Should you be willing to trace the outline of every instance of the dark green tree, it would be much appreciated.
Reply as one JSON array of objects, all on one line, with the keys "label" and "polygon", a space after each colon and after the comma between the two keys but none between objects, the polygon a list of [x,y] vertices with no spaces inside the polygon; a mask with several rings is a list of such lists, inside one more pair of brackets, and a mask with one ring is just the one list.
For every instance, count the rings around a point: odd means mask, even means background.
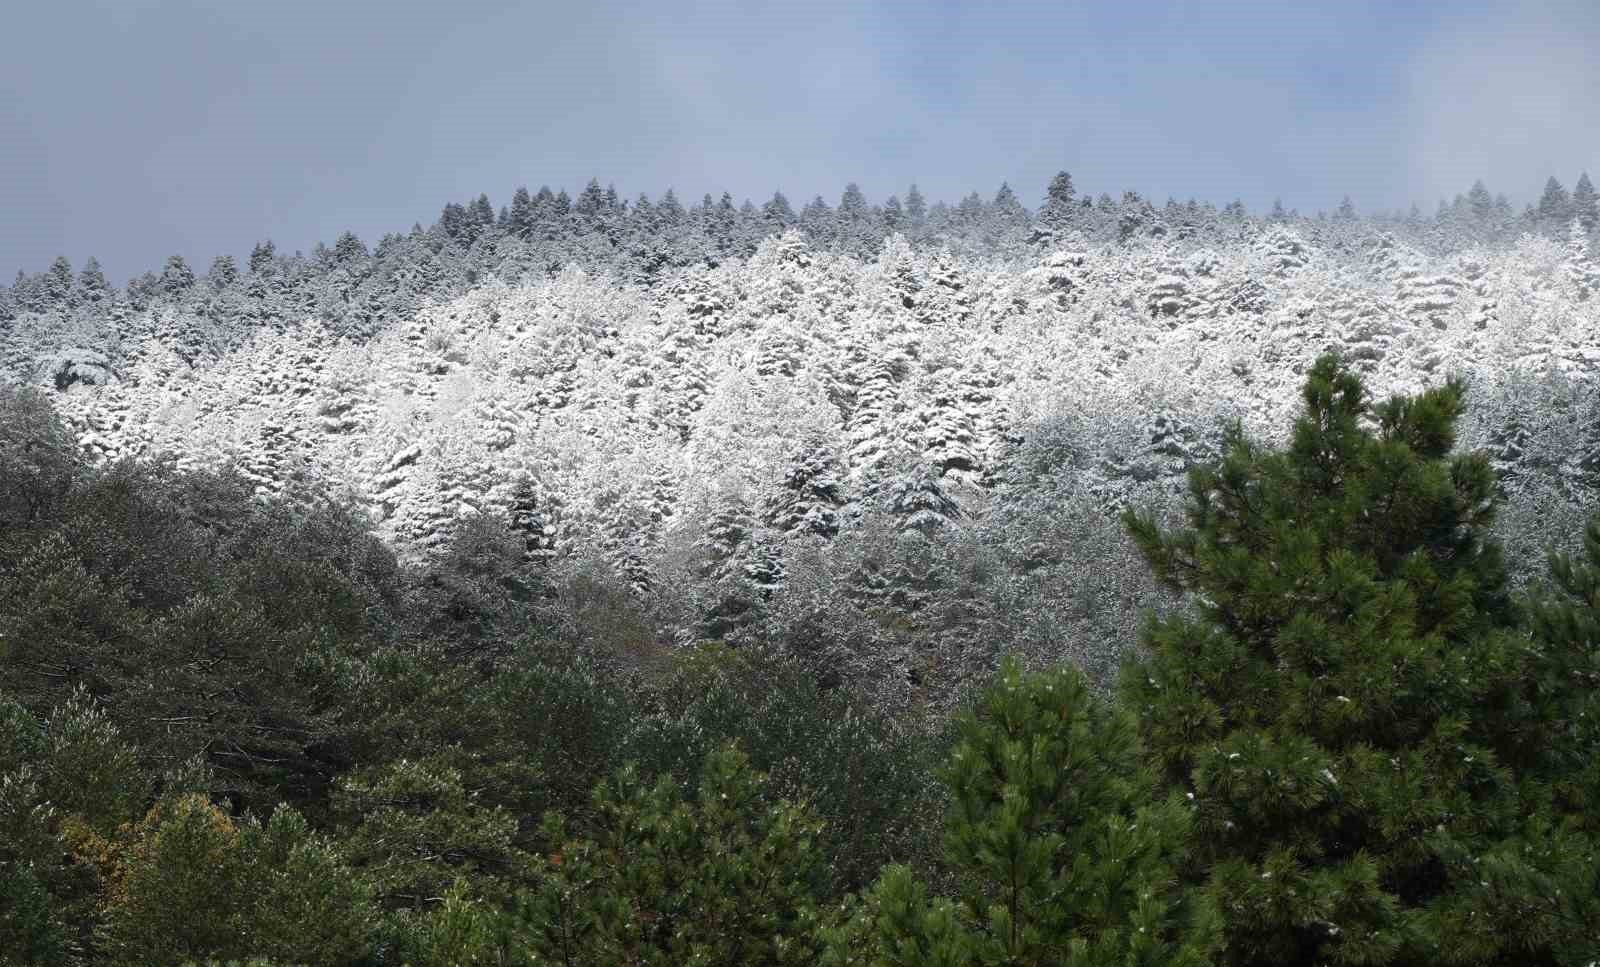
[{"label": "dark green tree", "polygon": [[[1190,904],[1178,883],[1177,871],[1191,819],[1189,806],[1179,797],[1157,798],[1155,776],[1140,765],[1133,717],[1090,695],[1084,675],[1069,667],[1029,675],[1015,659],[1006,661],[998,678],[956,723],[957,742],[941,775],[951,800],[944,839],[947,862],[959,878],[957,899],[933,899],[905,866],[890,867],[867,898],[864,916],[831,936],[833,962],[897,965],[1116,965],[1203,965],[1216,934],[1213,916]],[[845,956],[840,947],[851,948],[860,959]]]},{"label": "dark green tree", "polygon": [[823,869],[814,843],[821,825],[806,806],[769,798],[765,776],[752,769],[747,758],[731,743],[706,756],[696,797],[688,802],[670,777],[647,785],[630,766],[596,789],[594,801],[600,820],[596,838],[572,837],[555,813],[545,818],[546,866],[538,888],[525,897],[520,913],[522,945],[535,952],[535,962],[592,965],[627,964],[776,965],[816,963],[817,894]]},{"label": "dark green tree", "polygon": [[1191,595],[1194,611],[1148,624],[1144,642],[1149,657],[1126,668],[1123,695],[1141,722],[1145,748],[1171,788],[1193,797],[1196,823],[1194,876],[1225,922],[1224,964],[1562,964],[1588,938],[1570,896],[1585,887],[1560,860],[1575,844],[1553,829],[1534,780],[1547,735],[1528,697],[1537,662],[1521,633],[1498,546],[1486,536],[1497,506],[1496,479],[1484,455],[1451,453],[1465,397],[1461,382],[1373,405],[1353,371],[1329,355],[1311,369],[1288,448],[1264,449],[1233,428],[1221,462],[1191,471],[1186,528],[1166,531],[1152,517],[1129,513],[1124,521],[1161,581]]}]

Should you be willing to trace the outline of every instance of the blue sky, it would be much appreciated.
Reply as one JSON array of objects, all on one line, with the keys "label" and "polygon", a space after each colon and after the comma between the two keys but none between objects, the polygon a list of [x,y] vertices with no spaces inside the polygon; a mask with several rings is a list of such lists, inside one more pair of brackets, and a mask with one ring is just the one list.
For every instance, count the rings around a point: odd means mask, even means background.
[{"label": "blue sky", "polygon": [[1552,172],[1570,187],[1581,169],[1600,166],[1600,11],[1593,2],[1180,2],[1052,3],[608,2],[225,2],[56,0],[8,10],[0,40],[0,272],[39,271],[58,253],[78,264],[96,254],[116,282],[180,252],[200,269],[217,253],[245,254],[262,237],[292,251],[351,228],[367,240],[434,218],[441,204],[487,192],[499,206],[519,184],[577,189],[592,175],[630,195],[675,187],[682,198],[726,190],[760,202],[779,187],[797,203],[819,193],[831,202],[853,180],[876,202],[916,181],[930,198],[956,199],[974,189],[989,197],[1006,180],[1033,206],[1055,170],[1070,170],[1081,190],[1269,205],[1276,196],[1305,211],[1334,207],[1348,193],[1362,210],[1434,204],[1481,178],[1519,202],[1531,199]]}]

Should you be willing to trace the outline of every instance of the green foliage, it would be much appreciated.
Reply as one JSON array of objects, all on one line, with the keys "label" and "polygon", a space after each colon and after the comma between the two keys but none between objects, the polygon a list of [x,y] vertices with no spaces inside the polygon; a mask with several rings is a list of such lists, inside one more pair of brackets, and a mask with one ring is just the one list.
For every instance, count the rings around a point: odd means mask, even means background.
[{"label": "green foliage", "polygon": [[131,964],[168,963],[211,957],[242,957],[249,953],[241,935],[242,882],[245,871],[239,855],[239,830],[233,821],[201,796],[188,796],[159,804],[137,827],[108,911],[105,948],[115,962]]},{"label": "green foliage", "polygon": [[1209,922],[1189,907],[1177,884],[1177,871],[1189,825],[1188,811],[1179,799],[1156,800],[1154,779],[1139,767],[1133,720],[1092,697],[1082,673],[1069,669],[1027,675],[1016,660],[1008,659],[997,680],[957,722],[958,742],[941,775],[951,797],[944,852],[960,883],[956,900],[929,899],[925,888],[904,867],[891,867],[870,894],[870,926],[850,942],[864,947],[865,962],[877,964],[1156,965],[1204,963],[1211,932]]},{"label": "green foliage", "polygon": [[402,759],[383,766],[360,769],[339,780],[334,795],[334,810],[348,825],[342,842],[345,854],[371,885],[380,901],[388,907],[424,907],[440,901],[459,876],[470,876],[477,892],[496,892],[498,883],[525,867],[525,859],[513,843],[517,819],[505,810],[478,804],[476,793],[463,787],[461,773],[443,755],[421,760]]},{"label": "green foliage", "polygon": [[10,551],[11,538],[16,532],[30,528],[57,511],[81,470],[72,433],[54,413],[47,398],[37,390],[0,383],[0,555]]},{"label": "green foliage", "polygon": [[785,801],[773,802],[765,788],[767,781],[735,746],[727,745],[706,756],[696,799],[687,802],[669,777],[647,786],[630,766],[595,791],[595,808],[600,817],[596,838],[569,838],[564,824],[554,813],[544,822],[549,851],[539,885],[522,903],[523,942],[535,963],[590,964],[810,964],[816,960],[817,890],[822,880],[821,860],[814,845],[821,824],[807,807]]},{"label": "green foliage", "polygon": [[65,704],[51,712],[44,722],[43,755],[46,761],[42,790],[57,812],[74,815],[103,836],[113,836],[120,826],[137,818],[146,807],[152,785],[138,761],[136,750],[121,739],[120,731],[103,710],[81,687]]},{"label": "green foliage", "polygon": [[1600,832],[1600,758],[1593,753],[1600,748],[1600,515],[1590,520],[1584,532],[1583,556],[1553,555],[1549,566],[1553,585],[1535,599],[1530,610],[1533,636],[1543,659],[1538,694],[1541,719],[1553,723],[1545,768],[1563,811],[1592,833]]},{"label": "green foliage", "polygon": [[266,824],[237,823],[202,796],[188,795],[162,801],[133,831],[111,889],[104,948],[115,963],[142,964],[259,957],[282,963],[337,963],[354,961],[366,951],[374,917],[366,888],[340,860],[331,843],[310,831],[304,819],[288,807],[280,808]]},{"label": "green foliage", "polygon": [[1498,548],[1484,537],[1496,511],[1495,480],[1482,455],[1451,455],[1465,391],[1460,382],[1371,406],[1357,377],[1334,357],[1323,357],[1308,374],[1305,408],[1286,451],[1265,450],[1233,431],[1221,463],[1191,472],[1187,528],[1166,534],[1151,518],[1129,514],[1127,526],[1161,580],[1193,596],[1194,614],[1150,622],[1144,641],[1150,657],[1126,668],[1123,695],[1139,721],[1148,756],[1175,790],[1195,799],[1195,874],[1226,923],[1224,962],[1232,964],[1490,962],[1548,963],[1578,935],[1565,904],[1532,884],[1557,884],[1564,875],[1547,822],[1529,817],[1543,797],[1526,785],[1549,732],[1529,701],[1535,660],[1519,634]]},{"label": "green foliage", "polygon": [[62,963],[89,946],[101,884],[93,865],[79,854],[83,845],[102,841],[142,811],[150,785],[131,750],[88,695],[80,692],[41,723],[15,702],[0,699],[0,826],[8,835],[0,839],[0,952],[7,952],[16,963]]},{"label": "green foliage", "polygon": [[809,675],[788,662],[707,643],[676,655],[669,671],[640,687],[637,703],[647,711],[636,728],[627,754],[654,768],[681,777],[692,789],[699,761],[726,742],[736,740],[758,770],[768,773],[776,796],[810,800],[825,824],[820,843],[831,860],[833,888],[840,892],[865,887],[891,858],[926,865],[935,849],[926,836],[926,825],[937,820],[937,804],[930,779],[933,742],[913,728],[866,709],[843,690],[823,691]]}]

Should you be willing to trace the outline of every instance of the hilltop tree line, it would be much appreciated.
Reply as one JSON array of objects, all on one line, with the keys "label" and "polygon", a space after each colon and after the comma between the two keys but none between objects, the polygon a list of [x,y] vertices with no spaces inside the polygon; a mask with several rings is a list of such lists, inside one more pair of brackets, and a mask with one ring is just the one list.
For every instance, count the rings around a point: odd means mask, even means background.
[{"label": "hilltop tree line", "polygon": [[1252,216],[1238,200],[1219,208],[1208,202],[1168,200],[1161,206],[1137,193],[1080,195],[1065,170],[1053,177],[1039,206],[1030,211],[1007,184],[987,199],[974,192],[954,204],[927,201],[917,187],[874,204],[852,183],[832,206],[821,195],[797,206],[780,191],[759,206],[724,193],[686,204],[670,189],[654,201],[643,193],[631,201],[594,178],[575,198],[563,190],[519,188],[498,210],[485,193],[468,202],[447,204],[433,225],[386,235],[372,247],[349,231],[306,254],[280,252],[270,240],[258,243],[242,266],[232,255],[218,255],[202,273],[179,255],[115,288],[92,256],[77,270],[64,255],[35,275],[19,271],[11,286],[0,286],[0,325],[23,313],[115,320],[167,304],[223,321],[263,324],[315,314],[355,338],[366,338],[388,324],[411,316],[420,305],[457,296],[488,277],[515,281],[551,275],[573,265],[648,286],[680,270],[749,257],[762,239],[800,230],[817,249],[870,259],[895,234],[916,246],[1010,262],[1061,246],[1158,240],[1218,244],[1241,238],[1247,224],[1294,225],[1317,242],[1352,243],[1355,229],[1391,232],[1428,250],[1503,243],[1528,232],[1566,241],[1575,223],[1589,240],[1600,222],[1600,201],[1586,172],[1570,192],[1552,175],[1537,203],[1517,212],[1504,195],[1492,195],[1481,181],[1427,217],[1418,209],[1360,217],[1347,196],[1334,212],[1305,216],[1276,203],[1266,216]]},{"label": "hilltop tree line", "polygon": [[948,715],[891,717],[780,655],[708,639],[664,649],[627,627],[639,612],[611,579],[565,580],[527,556],[513,529],[484,518],[424,569],[399,562],[351,507],[320,493],[262,501],[239,476],[148,462],[90,466],[42,394],[0,387],[0,822],[0,959],[16,964],[341,963],[999,965],[1574,964],[1600,957],[1600,698],[1600,518],[1590,524],[1581,554],[1553,558],[1545,581],[1516,593],[1491,529],[1502,500],[1490,456],[1456,445],[1469,394],[1459,381],[1378,402],[1347,363],[1325,355],[1304,375],[1299,412],[1279,445],[1231,428],[1218,455],[1191,469],[1181,520],[1130,507],[1120,523],[1150,570],[1185,606],[1149,621],[1109,695],[1069,664],[1007,660]]}]

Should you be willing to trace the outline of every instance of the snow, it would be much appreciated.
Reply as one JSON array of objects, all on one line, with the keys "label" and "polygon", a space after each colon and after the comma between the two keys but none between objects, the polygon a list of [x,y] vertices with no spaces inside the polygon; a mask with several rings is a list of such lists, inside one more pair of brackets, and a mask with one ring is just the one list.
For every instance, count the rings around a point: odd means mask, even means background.
[{"label": "snow", "polygon": [[[927,582],[951,562],[1000,555],[1015,572],[992,580],[994,600],[1022,610],[1065,587],[1086,587],[1082,614],[1117,615],[1149,599],[1107,513],[1132,504],[1172,509],[1189,466],[1216,455],[1223,419],[1238,419],[1253,437],[1280,441],[1299,405],[1302,374],[1320,352],[1339,349],[1356,362],[1376,399],[1464,376],[1473,390],[1462,445],[1487,448],[1511,484],[1510,518],[1538,541],[1563,526],[1551,505],[1591,506],[1600,476],[1600,302],[1586,241],[1523,237],[1505,245],[1429,243],[1363,222],[1326,231],[1310,223],[1219,222],[1186,242],[1143,206],[1128,240],[1065,233],[1054,250],[1029,251],[1010,234],[989,253],[885,238],[853,254],[816,245],[792,229],[729,255],[629,282],[602,270],[532,271],[536,249],[519,241],[497,241],[501,268],[454,295],[429,296],[455,256],[421,236],[386,243],[398,262],[352,288],[347,269],[335,293],[298,287],[283,259],[207,296],[208,283],[144,305],[107,301],[69,315],[25,311],[0,326],[4,378],[41,385],[97,460],[175,453],[185,465],[238,467],[270,495],[302,475],[325,480],[367,502],[379,530],[407,555],[426,555],[467,518],[521,514],[556,567],[606,563],[693,612],[714,592],[698,580],[793,587],[815,604],[846,592],[811,567],[857,566],[886,584]],[[1042,614],[1029,618],[1043,648],[1071,635]],[[1088,563],[1069,586],[1042,576]],[[719,541],[707,529],[722,518],[740,522]],[[927,607],[915,594],[894,607]]]}]

